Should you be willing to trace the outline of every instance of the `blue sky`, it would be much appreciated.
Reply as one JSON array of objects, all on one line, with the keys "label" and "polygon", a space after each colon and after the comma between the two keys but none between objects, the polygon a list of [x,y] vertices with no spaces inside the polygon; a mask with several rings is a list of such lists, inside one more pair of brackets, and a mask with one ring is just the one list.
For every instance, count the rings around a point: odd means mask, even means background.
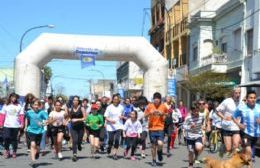
[{"label": "blue sky", "polygon": [[[55,28],[51,29],[45,28],[33,30],[27,34],[23,42],[23,46],[25,47],[31,43],[39,34],[44,32],[72,34],[101,35],[114,35],[118,36],[122,35],[126,36],[141,36],[142,32],[143,20],[144,13],[143,8],[150,8],[150,0],[1,0],[0,13],[0,68],[13,67],[13,61],[19,50],[19,44],[21,36],[27,29],[36,26],[50,24],[55,25]],[[102,79],[102,75],[96,72],[88,71],[92,68],[81,69],[79,60],[73,61],[60,60],[51,62],[48,64],[52,67],[54,76],[53,81],[54,88],[61,85],[65,88],[65,94],[69,95],[74,94],[82,96],[88,95],[89,87],[86,79]],[[107,62],[99,61],[93,68],[104,72],[106,79],[116,79],[116,62]],[[150,25],[150,15],[145,16],[144,36],[148,39],[148,32]],[[68,79],[72,77],[77,78],[81,78],[82,80]]]}]

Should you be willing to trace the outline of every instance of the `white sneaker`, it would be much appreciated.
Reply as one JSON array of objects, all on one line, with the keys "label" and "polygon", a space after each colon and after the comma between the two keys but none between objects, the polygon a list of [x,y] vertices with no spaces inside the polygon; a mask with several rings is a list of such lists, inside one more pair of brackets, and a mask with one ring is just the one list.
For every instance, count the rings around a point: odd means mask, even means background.
[{"label": "white sneaker", "polygon": [[58,159],[60,159],[60,161],[63,157],[61,152],[59,152],[58,155]]}]

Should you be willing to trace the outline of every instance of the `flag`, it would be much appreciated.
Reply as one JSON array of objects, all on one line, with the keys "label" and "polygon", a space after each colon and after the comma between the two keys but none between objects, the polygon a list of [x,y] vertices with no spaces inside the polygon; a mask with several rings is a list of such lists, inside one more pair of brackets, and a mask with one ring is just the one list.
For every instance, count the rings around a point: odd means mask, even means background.
[{"label": "flag", "polygon": [[81,64],[81,68],[83,68],[95,65],[95,55],[87,54],[81,54],[80,56]]},{"label": "flag", "polygon": [[95,65],[96,56],[99,54],[99,50],[95,49],[87,48],[77,48],[75,54],[80,60],[81,62],[81,68],[85,68],[86,67]]}]

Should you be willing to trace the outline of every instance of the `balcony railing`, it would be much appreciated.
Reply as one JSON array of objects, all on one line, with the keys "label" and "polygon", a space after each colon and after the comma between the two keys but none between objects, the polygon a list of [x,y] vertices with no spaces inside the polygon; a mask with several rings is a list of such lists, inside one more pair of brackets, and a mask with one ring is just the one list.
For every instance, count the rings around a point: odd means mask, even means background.
[{"label": "balcony railing", "polygon": [[206,57],[202,58],[202,62],[201,65],[204,66],[212,64],[226,64],[228,61],[227,56],[224,52],[223,54],[212,54]]}]

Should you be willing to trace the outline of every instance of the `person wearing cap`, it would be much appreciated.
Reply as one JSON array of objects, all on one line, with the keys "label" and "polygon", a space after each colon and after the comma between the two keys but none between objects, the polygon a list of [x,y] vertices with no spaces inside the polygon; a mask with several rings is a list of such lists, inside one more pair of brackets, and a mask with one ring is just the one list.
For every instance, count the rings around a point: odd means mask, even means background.
[{"label": "person wearing cap", "polygon": [[149,133],[150,139],[152,146],[151,150],[152,156],[152,166],[157,166],[156,157],[156,151],[157,153],[159,162],[160,160],[160,163],[163,159],[162,153],[163,154],[162,150],[163,148],[164,134],[165,118],[168,113],[168,109],[167,108],[162,102],[162,97],[160,93],[156,92],[153,96],[153,103],[150,103],[147,107],[144,113],[145,113],[145,117],[149,118],[148,119]]},{"label": "person wearing cap", "polygon": [[0,127],[4,126],[3,127],[4,137],[4,146],[5,150],[3,156],[4,154],[4,158],[9,158],[10,154],[9,149],[10,143],[12,146],[13,151],[12,156],[14,158],[16,158],[16,154],[18,143],[18,133],[20,128],[23,128],[24,124],[24,112],[21,105],[20,105],[18,101],[19,97],[20,96],[15,93],[11,93],[7,101],[7,104],[3,106],[0,117]]},{"label": "person wearing cap", "polygon": [[89,136],[91,148],[91,156],[92,158],[97,157],[96,153],[99,148],[99,141],[100,129],[103,127],[104,123],[103,116],[99,114],[98,115],[98,111],[100,107],[96,104],[92,104],[91,107],[91,112],[86,119],[85,123],[89,128]]}]

